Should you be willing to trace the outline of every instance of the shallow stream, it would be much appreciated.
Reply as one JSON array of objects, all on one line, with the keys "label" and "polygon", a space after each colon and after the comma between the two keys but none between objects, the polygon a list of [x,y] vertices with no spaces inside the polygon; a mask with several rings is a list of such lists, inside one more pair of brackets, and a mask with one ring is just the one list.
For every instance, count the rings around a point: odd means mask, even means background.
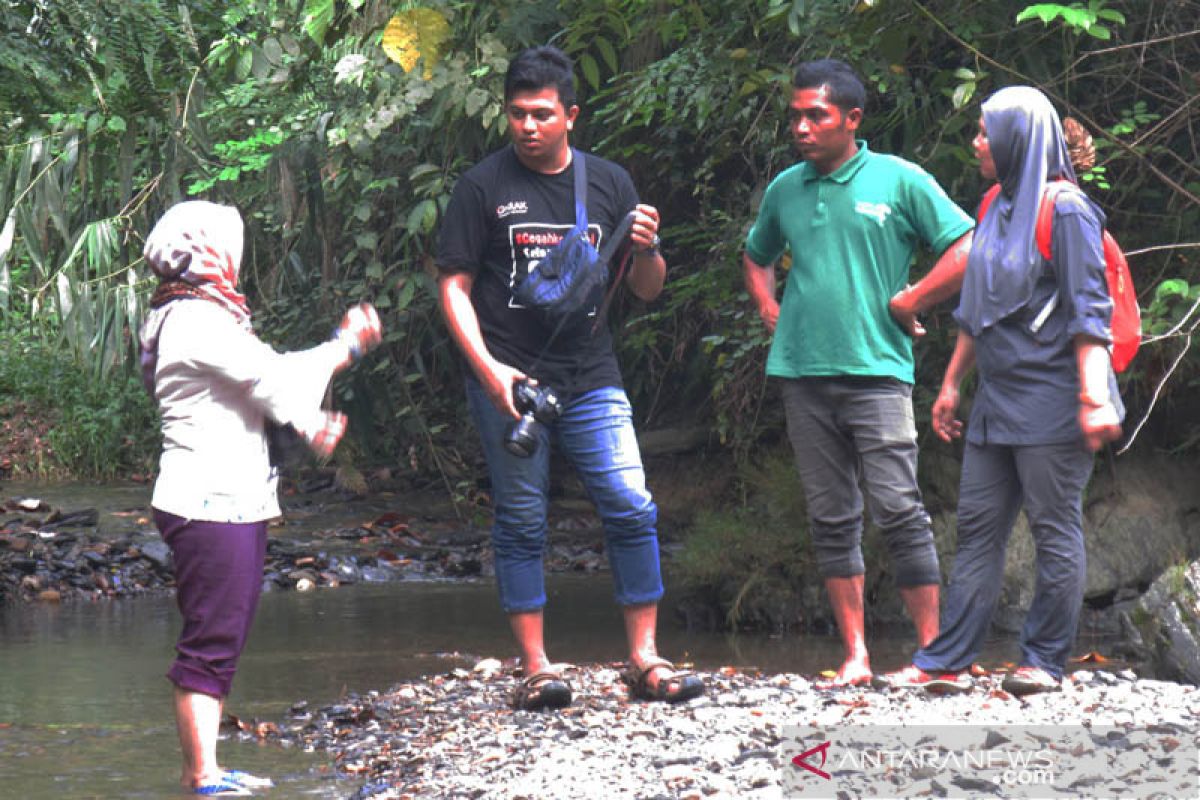
[{"label": "shallow stream", "polygon": [[[180,623],[172,595],[135,598],[0,606],[0,796],[18,798],[178,798],[178,749],[171,712],[171,686],[164,678]],[[405,582],[265,593],[226,711],[245,721],[279,722],[296,702],[326,705],[347,694],[384,690],[397,681],[471,665],[481,657],[509,658],[516,654],[490,579],[459,582]],[[831,637],[730,636],[684,630],[675,619],[669,592],[660,621],[660,650],[669,657],[707,668],[734,665],[810,674],[837,666],[840,647]],[[625,637],[607,574],[581,576],[551,576],[546,621],[551,659],[578,663],[622,660]],[[277,797],[347,797],[360,781],[337,776],[327,755],[289,751],[278,745],[223,740],[219,748],[224,765],[274,777]],[[147,505],[147,487],[15,487],[5,484],[0,497],[34,493],[60,508],[99,507],[102,519],[121,519],[137,525],[136,516],[112,517]],[[871,638],[876,669],[902,665],[912,645],[908,637]],[[1016,645],[1001,640],[988,649],[991,659],[1012,658]],[[379,510],[355,506],[341,510],[348,525]],[[320,516],[321,525],[336,525],[337,513],[324,509]],[[284,528],[285,535],[303,535],[303,525]]]}]

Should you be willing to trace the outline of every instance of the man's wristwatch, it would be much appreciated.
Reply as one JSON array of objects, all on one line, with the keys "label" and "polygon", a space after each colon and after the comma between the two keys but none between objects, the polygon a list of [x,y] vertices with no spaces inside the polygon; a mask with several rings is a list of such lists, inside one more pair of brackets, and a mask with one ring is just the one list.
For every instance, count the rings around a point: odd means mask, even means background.
[{"label": "man's wristwatch", "polygon": [[651,240],[650,246],[639,252],[648,256],[653,256],[659,254],[661,241],[659,236],[656,232],[653,236]]}]

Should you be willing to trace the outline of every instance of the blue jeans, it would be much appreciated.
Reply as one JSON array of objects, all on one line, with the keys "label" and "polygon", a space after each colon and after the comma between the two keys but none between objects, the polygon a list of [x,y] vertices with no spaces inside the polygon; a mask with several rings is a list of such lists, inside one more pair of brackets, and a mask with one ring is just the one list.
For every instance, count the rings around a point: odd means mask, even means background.
[{"label": "blue jeans", "polygon": [[1093,466],[1093,455],[1077,442],[1048,445],[967,445],[964,455],[958,511],[958,548],[947,589],[939,636],[914,656],[913,663],[928,672],[965,670],[978,656],[986,637],[1003,585],[1007,541],[1023,504],[1035,545],[1037,574],[1034,597],[1021,633],[1021,662],[1061,677],[1074,640],[1086,582],[1086,554],[1082,529],[1082,495]]},{"label": "blue jeans", "polygon": [[663,595],[656,526],[657,508],[648,492],[633,424],[631,407],[622,388],[604,387],[582,394],[567,404],[560,419],[550,428],[538,424],[538,445],[529,459],[510,454],[503,446],[504,432],[512,420],[493,405],[476,380],[467,378],[467,395],[470,411],[481,436],[491,479],[495,519],[492,534],[496,577],[502,606],[507,613],[534,611],[545,606],[543,557],[546,544],[551,440],[573,464],[604,525],[607,553],[614,579],[616,600],[621,606],[657,602]]},{"label": "blue jeans", "polygon": [[887,546],[898,586],[902,588],[940,584],[941,576],[930,522],[917,483],[917,444],[910,385],[894,379],[879,377],[815,377],[782,380],[782,391],[788,431],[809,514],[810,534],[822,578],[858,576],[866,572],[861,551],[864,502],[859,480],[865,484],[869,510]]}]

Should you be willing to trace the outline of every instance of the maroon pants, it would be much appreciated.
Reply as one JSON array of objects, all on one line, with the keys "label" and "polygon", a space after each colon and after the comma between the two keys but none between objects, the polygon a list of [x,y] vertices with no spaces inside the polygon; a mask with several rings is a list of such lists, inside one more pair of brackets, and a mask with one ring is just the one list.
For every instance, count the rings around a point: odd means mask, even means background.
[{"label": "maroon pants", "polygon": [[164,540],[172,550],[177,591],[177,603],[183,618],[183,626],[176,646],[177,656],[166,676],[180,689],[222,698],[229,694],[238,661],[252,624],[261,590],[266,547],[266,522],[243,524],[189,520],[155,509],[154,518]]}]

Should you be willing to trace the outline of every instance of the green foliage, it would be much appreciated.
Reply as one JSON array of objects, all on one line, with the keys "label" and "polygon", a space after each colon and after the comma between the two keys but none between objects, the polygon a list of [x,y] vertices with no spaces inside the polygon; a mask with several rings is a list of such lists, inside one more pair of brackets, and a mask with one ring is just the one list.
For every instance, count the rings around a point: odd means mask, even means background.
[{"label": "green foliage", "polygon": [[219,182],[235,182],[247,175],[263,171],[272,159],[276,147],[284,141],[284,135],[277,130],[266,130],[257,132],[248,139],[237,141],[235,140],[214,144],[214,152],[225,161],[224,165],[214,176],[197,180],[187,187],[188,195],[196,195],[208,191]]},{"label": "green foliage", "polygon": [[[1127,250],[1190,241],[1200,226],[1200,147],[1195,140],[1200,40],[1191,34],[1200,2],[1177,0],[1163,7],[1122,0],[1055,4],[1019,5],[941,0],[776,0],[733,4],[717,0],[496,0],[487,3],[297,0],[66,0],[58,4],[31,0],[0,5],[0,128],[8,145],[0,154],[0,323],[34,342],[60,342],[97,379],[122,381],[135,354],[133,332],[149,284],[139,263],[141,238],[164,208],[190,194],[237,205],[248,222],[243,277],[262,336],[281,347],[305,346],[324,337],[347,304],[370,298],[384,314],[386,345],[336,386],[337,402],[353,406],[361,453],[457,485],[473,476],[476,442],[463,417],[459,368],[438,313],[433,258],[442,214],[459,173],[506,140],[500,90],[510,56],[524,46],[552,41],[577,61],[581,111],[573,142],[628,166],[643,198],[663,211],[668,290],[653,306],[624,299],[612,310],[620,356],[640,425],[711,424],[744,463],[782,421],[762,371],[768,339],[741,286],[740,249],[766,184],[795,160],[785,109],[792,71],[799,60],[833,55],[853,63],[866,78],[870,97],[862,133],[874,150],[905,155],[926,167],[965,209],[973,207],[983,187],[970,150],[979,99],[1010,83],[1034,83],[1093,131],[1100,162],[1081,179],[1100,189],[1110,225]],[[1186,315],[1200,269],[1190,250],[1151,250],[1132,261],[1152,330],[1169,331]],[[398,10],[447,22],[437,46],[416,40],[420,68],[401,67],[383,52],[383,30]],[[918,373],[921,385],[936,384],[953,340],[947,312],[929,318]],[[1149,376],[1166,355],[1156,340],[1136,362]],[[1194,354],[1179,367],[1181,388],[1197,376]],[[916,276],[931,262],[925,253],[913,267]]]},{"label": "green foliage", "polygon": [[1161,336],[1176,328],[1178,320],[1185,318],[1187,313],[1196,303],[1200,302],[1200,284],[1190,286],[1187,280],[1179,278],[1172,278],[1163,281],[1156,286],[1151,303],[1143,309],[1143,333],[1148,336]]},{"label": "green foliage", "polygon": [[789,454],[774,450],[754,464],[746,465],[742,478],[749,496],[743,506],[727,511],[700,511],[675,563],[676,577],[686,589],[719,609],[728,629],[773,628],[799,621],[801,604],[799,594],[805,584],[814,585],[818,580],[811,561],[805,523],[806,515]]},{"label": "green foliage", "polygon": [[1073,3],[1069,5],[1046,3],[1032,5],[1022,10],[1016,17],[1017,23],[1037,18],[1047,25],[1059,18],[1077,36],[1085,33],[1098,39],[1106,41],[1112,38],[1112,30],[1100,22],[1105,21],[1124,26],[1126,19],[1122,13],[1114,9],[1106,8],[1106,0],[1090,0],[1086,6],[1081,3]]},{"label": "green foliage", "polygon": [[1132,134],[1142,127],[1161,118],[1160,114],[1147,112],[1147,101],[1139,100],[1131,108],[1121,109],[1121,120],[1109,128],[1109,132],[1115,136],[1122,136]]},{"label": "green foliage", "polygon": [[48,431],[43,441],[29,437],[28,449],[5,454],[13,459],[13,472],[40,478],[66,476],[104,478],[149,471],[159,451],[159,424],[152,400],[136,378],[127,374],[100,382],[60,349],[7,332],[0,332],[0,421],[7,421],[13,430]]}]

